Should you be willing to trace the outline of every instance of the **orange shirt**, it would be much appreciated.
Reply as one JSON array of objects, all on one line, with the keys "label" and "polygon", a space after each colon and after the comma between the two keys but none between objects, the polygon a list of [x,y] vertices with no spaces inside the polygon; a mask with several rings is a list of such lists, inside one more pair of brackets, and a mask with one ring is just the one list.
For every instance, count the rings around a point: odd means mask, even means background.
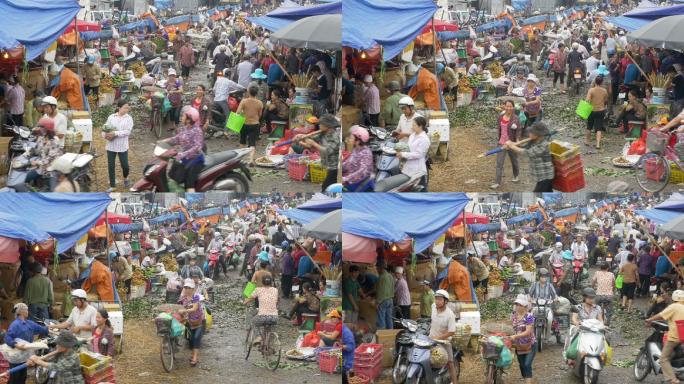
[{"label": "orange shirt", "polygon": [[416,85],[409,90],[408,96],[412,97],[415,101],[419,95],[422,95],[428,109],[433,110],[441,110],[441,106],[438,86],[437,85],[437,77],[427,69],[421,68],[418,73]]},{"label": "orange shirt", "polygon": [[94,287],[101,301],[105,301],[114,302],[114,295],[112,277],[111,271],[101,262],[95,259],[92,264],[89,278],[84,281],[82,287],[88,293],[92,287]]},{"label": "orange shirt", "polygon": [[465,266],[456,261],[452,261],[449,266],[447,276],[440,284],[439,288],[447,290],[449,293],[452,300],[466,302],[472,302],[472,294],[470,280],[470,275]]}]

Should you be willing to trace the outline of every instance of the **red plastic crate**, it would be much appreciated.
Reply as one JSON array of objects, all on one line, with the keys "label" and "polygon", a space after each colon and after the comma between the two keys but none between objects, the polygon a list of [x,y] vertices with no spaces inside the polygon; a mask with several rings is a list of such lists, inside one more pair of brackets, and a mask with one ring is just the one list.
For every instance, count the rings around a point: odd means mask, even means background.
[{"label": "red plastic crate", "polygon": [[84,374],[84,378],[87,384],[96,384],[102,382],[113,382],[114,378],[114,373],[113,366],[109,365],[107,368],[90,375]]},{"label": "red plastic crate", "polygon": [[319,355],[319,366],[320,372],[335,373],[335,372],[340,364],[340,359],[339,355],[340,351],[339,349],[333,349],[321,352]]},{"label": "red plastic crate", "polygon": [[[354,362],[360,365],[365,366],[371,366],[379,363],[382,358],[383,352],[383,348],[382,344],[363,343],[356,348],[354,356]],[[368,348],[374,349],[374,352],[371,353],[367,352]]]},{"label": "red plastic crate", "polygon": [[377,378],[380,374],[382,370],[380,361],[374,365],[366,366],[362,365],[358,365],[355,360],[353,368],[354,373],[358,375],[362,375],[368,377],[371,381]]},{"label": "red plastic crate", "polygon": [[308,162],[304,161],[299,158],[288,159],[288,175],[291,180],[301,181],[305,179],[308,169]]},{"label": "red plastic crate", "polygon": [[568,175],[556,175],[553,181],[553,189],[557,190],[561,192],[574,192],[580,190],[586,186],[585,181],[583,167],[574,172]]},{"label": "red plastic crate", "polygon": [[84,378],[85,384],[95,384],[108,383],[114,384],[116,383],[115,379],[114,374],[112,371],[110,374],[106,376],[100,377],[95,376],[91,379]]},{"label": "red plastic crate", "polygon": [[349,378],[354,377],[356,378],[358,383],[361,384],[369,384],[371,381],[371,379],[364,375],[355,373],[350,373]]},{"label": "red plastic crate", "polygon": [[664,161],[657,161],[661,158],[652,157],[647,159],[646,159],[645,163],[646,177],[651,180],[658,181],[662,180],[666,170],[665,168],[669,165]]},{"label": "red plastic crate", "polygon": [[571,158],[565,161],[560,161],[553,158],[553,163],[555,170],[556,175],[560,174],[566,176],[574,171],[578,168],[583,166],[581,156],[579,153]]}]

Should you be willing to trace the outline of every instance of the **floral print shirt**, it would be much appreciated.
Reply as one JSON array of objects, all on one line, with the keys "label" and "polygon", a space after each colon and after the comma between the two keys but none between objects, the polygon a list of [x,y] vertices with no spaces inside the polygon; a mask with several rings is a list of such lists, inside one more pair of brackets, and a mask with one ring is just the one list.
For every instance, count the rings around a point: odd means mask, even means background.
[{"label": "floral print shirt", "polygon": [[182,150],[177,156],[177,159],[182,160],[188,160],[193,159],[202,153],[202,149],[204,142],[204,137],[203,130],[198,125],[194,125],[189,128],[186,126],[181,127],[179,133],[175,136],[169,139],[169,143],[173,145],[180,145]]}]

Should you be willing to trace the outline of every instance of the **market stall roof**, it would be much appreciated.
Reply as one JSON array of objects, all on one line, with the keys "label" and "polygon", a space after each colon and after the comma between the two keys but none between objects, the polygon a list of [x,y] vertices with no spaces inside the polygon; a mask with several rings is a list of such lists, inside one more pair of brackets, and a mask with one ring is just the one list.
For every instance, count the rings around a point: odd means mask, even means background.
[{"label": "market stall roof", "polygon": [[682,25],[684,25],[684,6],[682,6],[683,14],[665,17],[652,21],[636,30],[628,34],[627,39],[632,42],[653,47],[678,50],[684,49],[684,35],[682,32]]},{"label": "market stall roof", "polygon": [[341,50],[341,40],[342,18],[340,14],[333,14],[331,15],[320,15],[307,17],[294,22],[286,26],[272,34],[271,39],[274,44],[297,48],[324,50]]},{"label": "market stall roof", "polygon": [[652,7],[636,8],[624,14],[622,16],[636,17],[650,19],[652,20],[668,16],[684,14],[684,5],[672,5],[674,6],[660,7]]},{"label": "market stall roof", "polygon": [[433,24],[434,20],[434,26],[435,32],[454,32],[458,31],[458,26],[447,21],[439,19],[435,19],[433,18],[427,22],[423,29],[421,33],[428,33],[432,32]]},{"label": "market stall roof", "polygon": [[95,225],[96,226],[102,225],[105,221],[105,217],[108,224],[129,224],[132,222],[130,216],[122,214],[118,214],[113,212],[103,212],[98,219]]},{"label": "market stall roof", "polygon": [[0,197],[0,213],[10,214],[19,216],[35,224],[37,228],[48,233],[57,240],[58,252],[63,252],[69,249],[90,230],[107,207],[111,200],[107,193],[2,193]]},{"label": "market stall roof", "polygon": [[0,212],[0,236],[15,239],[20,239],[35,242],[40,242],[48,239],[50,235],[46,232],[38,227],[31,221],[24,218],[23,217],[8,213]]},{"label": "market stall roof", "polygon": [[2,30],[0,30],[0,49],[5,50],[7,50],[15,48],[19,46],[20,45],[19,41],[18,41],[6,32]]},{"label": "market stall roof", "polygon": [[684,215],[679,215],[679,216],[669,221],[663,225],[659,230],[661,234],[671,238],[672,239],[680,240],[684,240]]},{"label": "market stall roof", "polygon": [[183,223],[185,221],[185,217],[182,212],[175,212],[166,214],[153,218],[148,221],[150,225],[154,225],[163,223],[169,221],[179,220]]},{"label": "market stall roof", "polygon": [[338,0],[334,2],[323,4],[293,8],[279,8],[263,16],[255,17],[248,17],[247,20],[253,23],[261,26],[272,32],[277,31],[296,21],[306,17],[318,15],[331,14],[340,14],[342,11],[342,2]]},{"label": "market stall roof", "polygon": [[342,198],[334,198],[321,193],[316,193],[312,198],[304,203],[297,206],[298,209],[317,210],[322,210],[329,211],[334,209],[338,209],[342,208]]},{"label": "market stall roof", "polygon": [[117,234],[117,233],[134,232],[139,232],[143,230],[144,226],[145,225],[141,222],[135,222],[137,223],[125,224],[113,224],[110,226],[112,233]]},{"label": "market stall roof", "polygon": [[[407,236],[415,240],[414,252],[422,252],[447,231],[454,221],[462,212],[466,205],[471,200],[463,193],[441,193],[421,194],[417,193],[395,194],[378,194],[365,193],[361,194],[343,194],[343,206],[342,231],[360,236],[394,242],[403,240]],[[365,220],[358,220],[360,215],[371,216]],[[401,229],[394,229],[397,225],[401,225]]]},{"label": "market stall roof", "polygon": [[400,2],[393,0],[357,0],[342,2],[342,12],[344,21],[342,33],[342,45],[360,50],[369,49],[379,45],[383,47],[383,58],[386,62],[401,53],[404,48],[420,34],[423,28],[432,17],[437,8],[433,0],[417,0]]},{"label": "market stall roof", "polygon": [[79,3],[75,0],[56,1],[52,0],[5,0],[0,2],[0,12],[3,16],[3,21],[0,26],[0,32],[13,37],[25,47],[26,60],[33,60],[41,54],[62,35],[66,27],[73,19],[80,9]]},{"label": "market stall roof", "polygon": [[468,225],[468,230],[473,233],[493,232],[498,231],[502,228],[500,223],[491,223],[489,224],[474,224]]},{"label": "market stall roof", "polygon": [[283,210],[281,209],[277,210],[278,214],[285,216],[292,220],[300,223],[301,224],[306,224],[310,222],[315,220],[326,213],[325,211],[311,210],[294,208],[294,209]]},{"label": "market stall roof", "polygon": [[173,8],[174,5],[173,0],[154,0],[154,6],[159,9],[163,10],[164,9],[169,9]]},{"label": "market stall roof", "polygon": [[653,208],[667,210],[684,212],[684,194],[680,193],[673,193],[669,198],[660,204]]},{"label": "market stall roof", "polygon": [[300,232],[304,235],[307,236],[322,240],[332,240],[339,241],[341,235],[342,209],[338,209],[327,213],[308,223],[303,226]]},{"label": "market stall roof", "polygon": [[[84,20],[78,20],[77,25],[78,23],[78,32],[98,32],[102,30],[100,23],[96,22],[88,22]],[[75,21],[71,20],[73,21],[68,25],[64,31],[64,34],[68,33],[72,31],[76,28]]]},{"label": "market stall roof", "polygon": [[[488,224],[490,221],[488,216],[483,214],[477,214],[470,212],[465,212],[465,218],[466,224]],[[463,223],[464,215],[462,214],[457,217],[452,226],[456,226]]]},{"label": "market stall roof", "polygon": [[636,210],[635,213],[644,217],[658,224],[664,224],[682,215],[681,212],[662,209],[652,208],[654,209],[642,210]]}]

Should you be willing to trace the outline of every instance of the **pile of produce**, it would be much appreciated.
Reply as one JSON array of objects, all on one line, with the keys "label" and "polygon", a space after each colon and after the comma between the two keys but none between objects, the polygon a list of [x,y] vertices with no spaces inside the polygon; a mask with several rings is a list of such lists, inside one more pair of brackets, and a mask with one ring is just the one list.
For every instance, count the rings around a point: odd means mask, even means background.
[{"label": "pile of produce", "polygon": [[492,78],[496,79],[499,78],[503,77],[505,74],[505,72],[500,62],[499,61],[495,61],[486,68],[490,71]]},{"label": "pile of produce", "polygon": [[460,93],[464,93],[471,92],[470,83],[467,77],[465,76],[461,76],[459,80],[457,85],[459,94]]},{"label": "pile of produce", "polygon": [[472,76],[467,77],[470,85],[470,88],[478,88],[483,81],[484,81],[484,77],[483,76],[479,74],[476,74]]},{"label": "pile of produce", "polygon": [[503,285],[503,281],[504,281],[501,276],[500,270],[495,268],[495,269],[490,272],[489,277],[488,284],[491,286],[499,286]]},{"label": "pile of produce", "polygon": [[114,85],[113,78],[107,74],[105,74],[100,82],[99,93],[102,94],[109,93],[113,93],[114,91]]},{"label": "pile of produce", "polygon": [[517,260],[521,265],[524,271],[531,272],[537,271],[536,270],[536,265],[531,255],[532,254],[525,254],[525,255],[517,259]]},{"label": "pile of produce", "polygon": [[169,271],[174,272],[178,271],[178,265],[176,260],[174,256],[170,254],[166,254],[158,260],[163,264],[166,271]]},{"label": "pile of produce", "polygon": [[154,276],[154,271],[150,270],[147,270],[139,268],[134,268],[132,278],[131,284],[134,286],[140,286],[145,285],[150,278]]},{"label": "pile of produce", "polygon": [[509,319],[511,315],[512,303],[508,301],[503,298],[499,298],[495,299],[490,299],[480,305],[481,322],[490,321],[499,321]]},{"label": "pile of produce", "polygon": [[431,350],[430,363],[433,368],[443,367],[448,363],[448,358],[444,349],[440,347],[441,348],[432,348]]},{"label": "pile of produce", "polygon": [[136,78],[140,78],[147,73],[145,66],[142,62],[138,61],[133,64],[129,67],[130,71],[131,69],[135,75]]}]

